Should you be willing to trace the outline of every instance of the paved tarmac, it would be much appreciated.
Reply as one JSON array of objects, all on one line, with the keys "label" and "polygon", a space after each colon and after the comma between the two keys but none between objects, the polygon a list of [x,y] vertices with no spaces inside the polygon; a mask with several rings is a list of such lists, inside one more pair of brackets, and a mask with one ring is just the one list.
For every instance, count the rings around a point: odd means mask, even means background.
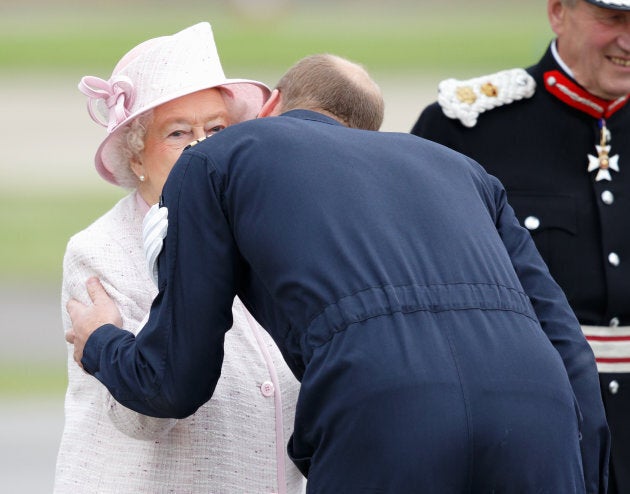
[{"label": "paved tarmac", "polygon": [[56,456],[63,425],[63,406],[62,397],[52,399],[35,398],[15,400],[0,399],[0,492],[8,494],[43,494],[52,492]]},{"label": "paved tarmac", "polygon": [[[92,165],[93,155],[106,130],[93,122],[86,113],[86,99],[76,88],[81,75],[62,75],[48,74],[44,76],[12,75],[3,74],[0,78],[0,104],[4,117],[0,122],[0,187],[18,187],[31,188],[61,186],[92,187],[110,187],[97,176]],[[384,123],[381,130],[408,132],[417,118],[421,108],[436,98],[439,79],[436,75],[412,73],[406,75],[374,74],[375,79],[381,87],[386,103]],[[256,78],[272,86],[280,74],[251,74],[251,78]]]},{"label": "paved tarmac", "polygon": [[[35,189],[43,187],[110,187],[99,180],[92,166],[93,153],[104,133],[103,129],[92,122],[86,114],[84,97],[75,89],[80,76],[47,75],[46,77],[8,76],[0,78],[0,104],[4,117],[0,122],[0,187]],[[63,392],[51,397],[7,398],[0,395],[0,493],[21,494],[38,494],[52,492],[56,454],[63,425]],[[66,366],[66,353],[60,318],[59,286],[6,286],[0,274],[0,363],[9,361],[38,364],[44,363],[60,369]],[[435,98],[438,78],[429,76],[377,75],[377,79],[384,93],[386,104],[385,120],[381,130],[408,132],[415,121],[421,108]],[[250,75],[273,85],[278,76],[263,77]]]},{"label": "paved tarmac", "polygon": [[[44,396],[8,397],[0,395],[0,493],[15,494],[39,494],[52,492],[56,456],[63,425],[63,390],[57,393],[48,393]],[[2,340],[0,347],[0,362],[19,362],[26,373],[30,365],[43,366],[63,373],[66,365],[66,348],[61,327],[59,293],[56,286],[24,287],[0,285],[0,336]]]}]

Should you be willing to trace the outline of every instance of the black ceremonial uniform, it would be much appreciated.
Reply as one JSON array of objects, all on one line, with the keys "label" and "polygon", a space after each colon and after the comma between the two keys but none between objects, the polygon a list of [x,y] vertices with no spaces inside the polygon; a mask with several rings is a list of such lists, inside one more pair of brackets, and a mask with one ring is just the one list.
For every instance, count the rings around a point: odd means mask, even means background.
[{"label": "black ceremonial uniform", "polygon": [[[589,95],[568,76],[556,61],[550,46],[540,62],[507,83],[493,83],[493,75],[471,81],[456,81],[449,89],[457,111],[449,107],[448,95],[440,94],[441,105],[437,102],[425,108],[411,133],[446,145],[475,159],[502,181],[520,222],[529,229],[552,274],[564,290],[597,357],[601,388],[612,437],[611,480],[615,478],[620,492],[630,493],[630,108],[625,97],[610,103]],[[523,87],[527,84],[522,75],[532,83],[532,92],[500,100],[504,88]],[[476,104],[486,108],[477,113],[468,111]]]}]

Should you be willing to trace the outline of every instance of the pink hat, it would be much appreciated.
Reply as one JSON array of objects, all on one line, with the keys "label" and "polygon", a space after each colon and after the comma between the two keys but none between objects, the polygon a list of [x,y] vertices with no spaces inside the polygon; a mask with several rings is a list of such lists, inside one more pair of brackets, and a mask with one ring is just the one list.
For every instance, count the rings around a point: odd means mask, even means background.
[{"label": "pink hat", "polygon": [[210,23],[201,22],[170,36],[154,38],[140,44],[131,50],[118,62],[109,81],[88,75],[82,78],[78,87],[88,98],[88,111],[93,120],[107,128],[108,134],[97,150],[95,157],[96,170],[105,180],[116,185],[124,185],[119,181],[129,166],[128,161],[121,152],[121,129],[141,114],[160,105],[180,97],[202,90],[220,86],[226,88],[230,97],[226,97],[226,105],[234,123],[256,117],[262,105],[270,93],[269,88],[261,82],[245,79],[227,79],[224,74],[217,51]]}]

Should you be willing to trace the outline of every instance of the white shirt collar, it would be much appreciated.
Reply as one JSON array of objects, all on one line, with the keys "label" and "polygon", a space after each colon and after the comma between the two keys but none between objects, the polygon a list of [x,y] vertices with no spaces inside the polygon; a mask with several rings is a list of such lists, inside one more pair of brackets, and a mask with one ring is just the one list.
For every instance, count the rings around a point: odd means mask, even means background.
[{"label": "white shirt collar", "polygon": [[572,71],[566,64],[562,59],[559,54],[557,48],[557,40],[553,40],[552,44],[551,45],[551,50],[554,57],[556,61],[560,66],[568,75],[574,79],[574,76]]}]

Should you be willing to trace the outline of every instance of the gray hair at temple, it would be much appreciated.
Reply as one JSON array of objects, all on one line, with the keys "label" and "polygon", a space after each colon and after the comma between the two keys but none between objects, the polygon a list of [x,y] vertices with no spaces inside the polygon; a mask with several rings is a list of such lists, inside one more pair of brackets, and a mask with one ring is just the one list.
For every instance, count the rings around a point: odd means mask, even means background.
[{"label": "gray hair at temple", "polygon": [[384,116],[384,102],[381,89],[361,65],[332,54],[317,54],[303,58],[288,70],[275,87],[282,93],[281,111],[285,112],[294,109],[307,109],[329,114],[349,127],[368,130],[379,130]]}]

